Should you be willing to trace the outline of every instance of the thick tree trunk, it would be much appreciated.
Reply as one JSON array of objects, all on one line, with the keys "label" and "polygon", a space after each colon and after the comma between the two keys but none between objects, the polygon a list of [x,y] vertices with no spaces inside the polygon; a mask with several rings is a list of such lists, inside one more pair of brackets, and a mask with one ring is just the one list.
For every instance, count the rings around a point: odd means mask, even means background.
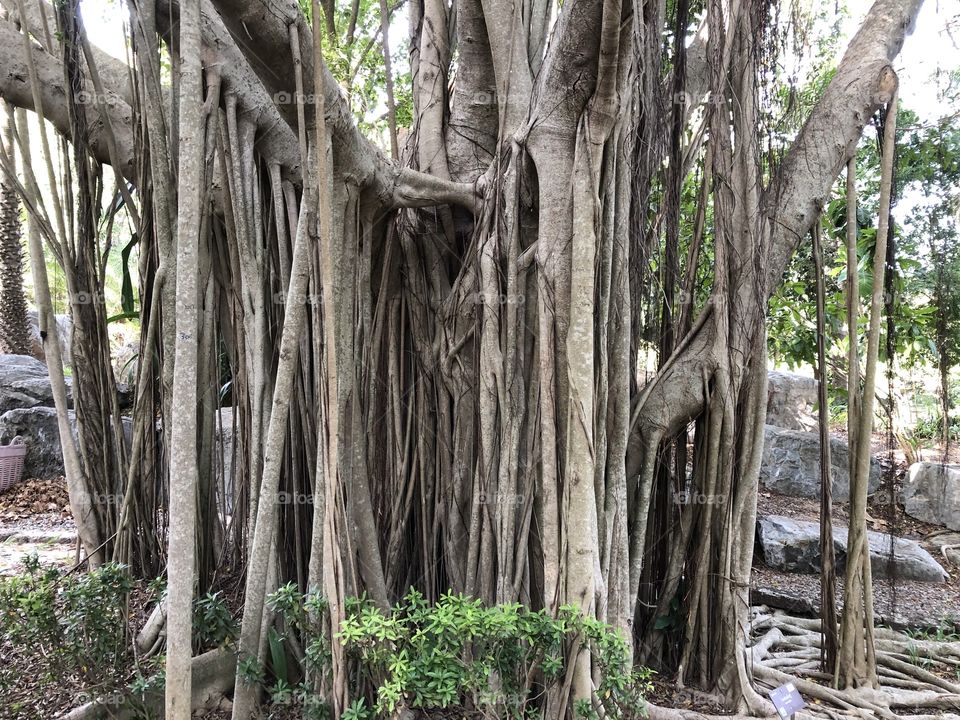
[{"label": "thick tree trunk", "polygon": [[178,409],[171,433],[169,546],[168,561],[167,642],[165,700],[165,716],[171,720],[187,720],[191,717],[192,677],[192,633],[196,554],[198,484],[197,408],[199,325],[198,246],[201,241],[204,177],[205,119],[200,46],[200,0],[184,0],[181,6],[179,84],[178,146],[179,150],[176,249],[176,322],[177,336],[173,382],[173,407]]}]

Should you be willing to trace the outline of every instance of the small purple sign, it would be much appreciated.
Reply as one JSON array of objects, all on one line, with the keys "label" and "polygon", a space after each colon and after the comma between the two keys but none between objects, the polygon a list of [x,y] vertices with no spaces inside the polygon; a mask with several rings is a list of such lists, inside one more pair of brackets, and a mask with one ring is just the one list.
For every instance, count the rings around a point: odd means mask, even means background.
[{"label": "small purple sign", "polygon": [[788,683],[773,690],[769,693],[771,699],[780,717],[786,720],[805,707],[806,704],[793,683]]}]

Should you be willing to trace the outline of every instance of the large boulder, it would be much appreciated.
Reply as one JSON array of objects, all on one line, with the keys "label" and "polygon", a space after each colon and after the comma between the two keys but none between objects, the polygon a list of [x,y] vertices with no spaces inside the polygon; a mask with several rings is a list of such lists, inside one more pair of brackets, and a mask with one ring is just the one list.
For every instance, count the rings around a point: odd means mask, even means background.
[{"label": "large boulder", "polygon": [[817,381],[812,378],[788,372],[770,371],[768,375],[768,394],[766,423],[772,425],[793,430],[812,431],[818,427],[818,418],[816,412],[817,398]]},{"label": "large boulder", "polygon": [[[29,355],[18,355],[0,354],[0,414],[15,409],[38,407],[54,407],[53,393],[47,370],[46,364]],[[122,410],[132,406],[134,393],[131,385],[118,382],[116,386],[119,406]],[[65,379],[68,407],[72,407],[73,400],[72,391],[73,380],[68,375]]]},{"label": "large boulder", "polygon": [[[816,498],[820,497],[820,442],[818,433],[798,431],[767,425],[764,434],[764,446],[760,471],[760,483],[768,490],[793,497]],[[832,491],[834,501],[845,502],[849,500],[850,481],[848,468],[849,448],[845,440],[831,436]],[[867,492],[874,493],[879,485],[881,477],[880,464],[872,457]]]},{"label": "large boulder", "polygon": [[[71,339],[72,335],[72,320],[69,314],[60,314],[55,316],[61,352],[62,360],[68,366],[72,365]],[[31,353],[42,361],[45,355],[39,329],[38,314],[36,310],[28,310],[28,323],[31,334]]]},{"label": "large boulder", "polygon": [[[0,415],[0,445],[9,444],[13,438],[19,435],[25,440],[28,449],[24,464],[23,477],[47,479],[64,475],[63,457],[56,411],[53,407],[37,407],[13,409]],[[126,443],[130,444],[132,433],[132,421],[124,416],[122,420]],[[77,430],[75,413],[70,410],[69,415],[73,435],[76,440]]]},{"label": "large boulder", "polygon": [[904,486],[903,497],[906,513],[919,520],[933,524],[944,526],[953,530],[960,530],[960,466],[928,462],[911,464],[907,481]]},{"label": "large boulder", "polygon": [[[815,573],[820,571],[820,531],[818,523],[772,515],[759,518],[757,525],[757,545],[764,563],[769,567],[788,572]],[[947,581],[947,573],[931,554],[914,541],[902,538],[893,538],[889,534],[868,532],[868,540],[873,577],[939,583]],[[833,527],[834,545],[838,571],[842,572],[845,566],[848,534],[845,528]]]},{"label": "large boulder", "polygon": [[[26,355],[16,355],[2,354],[0,358],[0,414],[16,408],[50,407],[54,405],[52,389],[45,364],[33,357]],[[67,377],[68,400],[72,400],[71,395],[71,379]]]}]

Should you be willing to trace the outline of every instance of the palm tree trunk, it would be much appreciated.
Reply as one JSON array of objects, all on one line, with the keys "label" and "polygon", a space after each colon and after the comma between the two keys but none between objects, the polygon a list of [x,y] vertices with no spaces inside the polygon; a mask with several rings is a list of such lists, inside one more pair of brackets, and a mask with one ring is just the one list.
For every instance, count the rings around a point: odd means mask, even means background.
[{"label": "palm tree trunk", "polygon": [[[28,354],[30,349],[30,335],[27,317],[27,305],[23,286],[24,266],[19,197],[15,187],[8,182],[1,182],[0,187],[0,352],[17,354]],[[8,122],[5,128],[6,146],[13,149],[11,126],[13,109],[6,103]]]}]

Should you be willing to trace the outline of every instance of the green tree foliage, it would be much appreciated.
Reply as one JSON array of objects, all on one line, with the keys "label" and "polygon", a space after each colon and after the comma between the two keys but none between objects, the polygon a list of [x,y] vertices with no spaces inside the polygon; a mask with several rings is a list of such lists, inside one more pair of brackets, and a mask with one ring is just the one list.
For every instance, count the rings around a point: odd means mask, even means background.
[{"label": "green tree foliage", "polygon": [[[357,0],[351,3],[336,3],[334,13],[335,37],[325,37],[324,50],[325,62],[339,85],[365,136],[375,140],[381,148],[389,148],[385,85],[385,65],[380,43],[381,18],[379,0]],[[409,43],[404,32],[401,43],[392,43],[391,58],[394,77],[397,124],[399,128],[409,128],[412,122],[412,98],[409,57]],[[391,19],[395,19],[405,0],[390,0]],[[300,0],[301,9],[311,22],[311,0]]]},{"label": "green tree foliage", "polygon": [[[939,337],[944,337],[947,362],[955,365],[960,334],[960,259],[957,234],[958,184],[960,177],[960,131],[949,115],[931,123],[922,123],[915,112],[901,108],[894,196],[901,201],[902,215],[894,207],[896,259],[892,280],[896,360],[908,367],[940,362]],[[769,350],[773,360],[791,365],[812,364],[816,346],[814,283],[810,243],[802,243],[788,270],[786,282],[774,296],[770,308]],[[828,326],[828,342],[834,358],[842,357],[849,339],[845,337],[843,288],[846,260],[844,243],[846,202],[841,185],[837,184],[824,209],[825,259],[827,286],[826,306]],[[872,257],[876,239],[875,217],[879,183],[879,152],[876,139],[867,135],[858,149],[858,263],[861,298],[868,296],[872,288]],[[948,87],[956,87],[958,74],[954,72]],[[881,345],[884,360],[887,344],[885,337]],[[955,92],[950,104],[957,106]]]}]

